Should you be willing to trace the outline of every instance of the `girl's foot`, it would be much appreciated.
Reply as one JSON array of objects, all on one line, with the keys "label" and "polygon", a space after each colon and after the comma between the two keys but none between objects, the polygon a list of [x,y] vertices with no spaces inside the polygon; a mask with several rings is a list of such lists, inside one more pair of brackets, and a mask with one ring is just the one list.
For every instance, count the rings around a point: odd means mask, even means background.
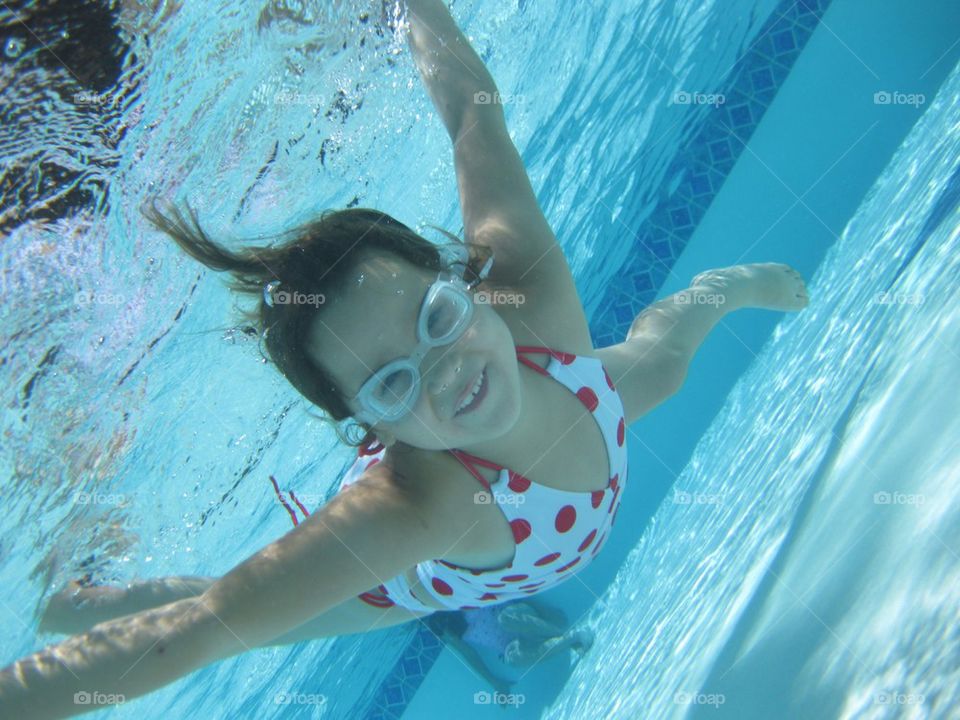
[{"label": "girl's foot", "polygon": [[788,265],[780,263],[756,263],[709,270],[696,276],[691,282],[691,287],[699,287],[714,291],[734,308],[747,307],[784,311],[798,311],[808,306],[809,300],[805,284],[799,272]]},{"label": "girl's foot", "polygon": [[580,658],[591,648],[594,641],[594,635],[592,631],[586,628],[583,628],[571,634],[572,641],[571,646],[578,654]]}]

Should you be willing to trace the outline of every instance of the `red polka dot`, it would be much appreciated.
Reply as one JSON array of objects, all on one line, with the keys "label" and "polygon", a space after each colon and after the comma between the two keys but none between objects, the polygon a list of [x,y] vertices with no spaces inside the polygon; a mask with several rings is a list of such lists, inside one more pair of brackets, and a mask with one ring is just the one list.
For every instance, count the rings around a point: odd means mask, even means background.
[{"label": "red polka dot", "polygon": [[564,533],[570,530],[576,522],[576,509],[571,505],[566,505],[558,511],[555,520],[555,527],[558,532]]},{"label": "red polka dot", "polygon": [[441,595],[448,596],[453,595],[453,591],[451,587],[446,583],[438,578],[434,578],[430,581],[435,591]]},{"label": "red polka dot", "polygon": [[614,512],[613,516],[611,520],[611,527],[615,524],[617,516],[617,514],[619,510],[619,505],[616,510]]},{"label": "red polka dot", "polygon": [[375,458],[365,467],[368,469],[377,463],[380,462],[380,458]]},{"label": "red polka dot", "polygon": [[506,586],[502,583],[487,583],[485,586],[489,588],[501,588]]},{"label": "red polka dot", "polygon": [[456,565],[448,562],[441,559],[442,560],[438,560],[439,563],[449,568],[454,569],[461,569]]},{"label": "red polka dot", "polygon": [[618,489],[619,478],[619,474],[617,472],[610,480],[609,487],[615,491]]},{"label": "red polka dot", "polygon": [[617,433],[617,440],[618,446],[623,446],[625,431],[625,426],[624,419],[621,417],[618,424]]},{"label": "red polka dot", "polygon": [[541,591],[540,589],[530,589],[526,590],[523,590],[524,593],[533,595]]},{"label": "red polka dot", "polygon": [[476,609],[480,609],[479,606],[471,606],[467,605],[469,606],[463,606],[461,609],[461,610],[465,610],[469,609],[473,610]]},{"label": "red polka dot", "polygon": [[513,534],[515,542],[518,545],[530,536],[531,532],[531,525],[526,519],[514,519],[510,524]]},{"label": "red polka dot", "polygon": [[577,396],[590,412],[594,412],[598,404],[598,399],[596,393],[591,388],[584,386],[579,389],[576,393]]},{"label": "red polka dot", "polygon": [[604,367],[603,373],[604,371],[604,376],[608,386],[611,390],[615,390],[614,384],[613,383],[606,369]]},{"label": "red polka dot", "polygon": [[519,585],[519,589],[523,589],[524,590],[533,588],[538,587],[544,584],[544,580],[539,582],[533,583],[520,586]]},{"label": "red polka dot", "polygon": [[582,552],[586,549],[596,536],[597,529],[592,530],[578,547],[578,551]]},{"label": "red polka dot", "polygon": [[566,365],[572,364],[576,356],[569,353],[558,351],[552,351],[550,354],[561,362],[561,364]]},{"label": "red polka dot", "polygon": [[560,555],[559,551],[549,554],[542,557],[538,560],[534,562],[534,565],[538,567],[549,564],[556,560]]},{"label": "red polka dot", "polygon": [[523,493],[527,491],[532,482],[522,475],[511,470],[508,470],[509,481],[508,482],[508,486],[510,490],[516,493]]},{"label": "red polka dot", "polygon": [[617,488],[614,492],[611,501],[610,505],[608,508],[608,513],[612,512],[617,503],[617,500],[619,493],[620,488]]},{"label": "red polka dot", "polygon": [[596,543],[592,552],[592,555],[596,555],[596,554],[602,546],[604,542],[606,537],[606,533],[600,537],[598,542]]},{"label": "red polka dot", "polygon": [[482,574],[487,571],[472,569],[470,569],[470,573],[475,576],[477,576],[482,575]]},{"label": "red polka dot", "polygon": [[555,571],[558,573],[564,572],[566,570],[571,568],[580,562],[580,557],[574,558],[574,560],[559,568]]},{"label": "red polka dot", "polygon": [[595,491],[591,493],[591,504],[594,509],[599,507],[603,499],[605,492],[601,490],[599,491]]},{"label": "red polka dot", "polygon": [[486,593],[478,599],[488,601],[492,600],[496,600],[498,597],[496,594],[492,593]]},{"label": "red polka dot", "polygon": [[505,582],[519,582],[526,579],[530,576],[526,574],[517,574],[515,575],[511,575],[505,576],[500,579]]}]

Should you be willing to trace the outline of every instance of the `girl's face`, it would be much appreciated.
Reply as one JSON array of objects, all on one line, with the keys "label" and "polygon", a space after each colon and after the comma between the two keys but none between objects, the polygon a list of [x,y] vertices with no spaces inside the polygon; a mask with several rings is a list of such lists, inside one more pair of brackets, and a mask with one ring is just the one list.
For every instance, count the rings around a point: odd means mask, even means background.
[{"label": "girl's face", "polygon": [[[502,436],[513,427],[520,415],[520,380],[511,331],[490,305],[475,304],[472,319],[464,333],[450,345],[430,348],[420,364],[421,389],[411,412],[395,422],[379,422],[373,429],[414,447],[429,449],[464,447]],[[309,352],[330,374],[347,397],[352,399],[366,380],[383,365],[396,358],[409,356],[417,345],[417,322],[424,297],[438,273],[419,268],[394,255],[366,256],[348,276],[345,288],[334,297],[326,297],[308,339]],[[484,371],[486,384],[480,403],[467,412],[456,413],[459,401],[467,394]],[[347,402],[355,413],[360,407],[351,399]]]}]

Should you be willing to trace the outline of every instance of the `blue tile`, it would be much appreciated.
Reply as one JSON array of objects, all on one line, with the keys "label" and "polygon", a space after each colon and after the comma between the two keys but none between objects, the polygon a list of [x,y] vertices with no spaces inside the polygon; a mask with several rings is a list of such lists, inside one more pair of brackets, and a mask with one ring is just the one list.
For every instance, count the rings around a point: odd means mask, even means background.
[{"label": "blue tile", "polygon": [[690,185],[692,193],[697,196],[712,192],[713,189],[709,182],[706,175],[697,175],[691,178]]},{"label": "blue tile", "polygon": [[629,307],[621,306],[614,308],[614,316],[619,323],[627,323],[632,322],[634,315]]},{"label": "blue tile", "polygon": [[669,216],[674,227],[688,227],[691,223],[691,219],[686,207],[681,207],[671,211]]},{"label": "blue tile", "polygon": [[753,119],[750,113],[749,107],[745,105],[741,105],[730,109],[730,117],[735,127],[741,127],[752,123]]},{"label": "blue tile", "polygon": [[774,81],[769,69],[766,66],[751,73],[750,78],[754,91],[763,90],[770,88],[774,85]]},{"label": "blue tile", "polygon": [[725,137],[724,139],[711,143],[709,146],[710,155],[713,161],[718,161],[728,159],[733,156],[732,155],[728,139]]},{"label": "blue tile", "polygon": [[422,676],[422,672],[419,659],[415,657],[406,657],[401,662],[401,666],[407,677],[418,676]]}]

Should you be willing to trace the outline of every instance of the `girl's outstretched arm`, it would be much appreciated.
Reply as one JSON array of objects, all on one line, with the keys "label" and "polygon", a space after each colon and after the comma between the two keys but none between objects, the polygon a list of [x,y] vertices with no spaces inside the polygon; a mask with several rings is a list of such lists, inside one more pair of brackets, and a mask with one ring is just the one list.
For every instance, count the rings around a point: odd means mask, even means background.
[{"label": "girl's outstretched arm", "polygon": [[489,71],[454,21],[443,0],[405,0],[409,46],[424,83],[452,141],[456,174],[466,240],[491,247],[497,257],[489,281],[527,292],[532,300],[554,308],[558,316],[583,317],[582,308],[567,261],[540,207],[521,158],[509,134],[503,109],[505,102],[522,102],[524,98],[501,95]]},{"label": "girl's outstretched arm", "polygon": [[[210,586],[201,596],[188,598],[95,625],[92,629],[20,660],[0,671],[0,717],[20,717],[38,720],[72,716],[131,699],[168,684],[201,667],[263,645],[324,612],[402,572],[424,559],[441,556],[457,544],[463,530],[436,523],[426,498],[417,498],[371,470],[369,475],[346,489],[288,533],[245,561]],[[84,693],[94,701],[83,704]]]},{"label": "girl's outstretched arm", "polygon": [[648,306],[635,319],[624,342],[598,350],[597,355],[603,362],[623,400],[626,424],[630,424],[678,392],[684,383],[691,361],[710,332],[728,314],[738,309],[753,308],[780,311],[800,311],[810,302],[801,275],[790,266],[780,263],[756,263],[709,270],[696,276],[689,287]]},{"label": "girl's outstretched arm", "polygon": [[441,117],[452,141],[456,142],[464,131],[464,120],[476,100],[487,100],[486,104],[494,104],[498,90],[493,78],[456,24],[443,0],[405,0],[407,20],[409,24],[408,39],[413,59],[419,70],[432,101]]}]

